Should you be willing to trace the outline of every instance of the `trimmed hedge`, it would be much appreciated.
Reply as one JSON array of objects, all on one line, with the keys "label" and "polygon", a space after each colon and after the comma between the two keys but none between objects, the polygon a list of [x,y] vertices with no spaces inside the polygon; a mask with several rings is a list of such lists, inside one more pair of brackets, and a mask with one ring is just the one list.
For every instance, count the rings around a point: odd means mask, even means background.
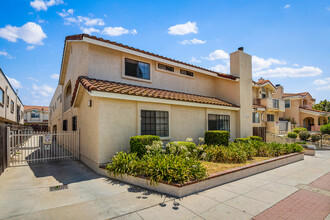
[{"label": "trimmed hedge", "polygon": [[255,141],[263,141],[262,137],[258,136],[250,136],[246,137],[248,138]]},{"label": "trimmed hedge", "polygon": [[205,144],[208,145],[221,145],[228,146],[229,142],[229,132],[227,131],[214,130],[210,131],[206,131],[204,136]]},{"label": "trimmed hedge", "polygon": [[321,138],[321,134],[312,134],[311,137],[312,142],[318,142]]},{"label": "trimmed hedge", "polygon": [[308,131],[300,131],[299,134],[299,138],[302,140],[308,140],[311,135]]},{"label": "trimmed hedge", "polygon": [[294,139],[298,137],[296,136],[298,136],[296,132],[290,132],[286,135],[290,138],[294,138]]},{"label": "trimmed hedge", "polygon": [[247,143],[252,139],[246,138],[235,138],[234,141],[236,143]]},{"label": "trimmed hedge", "polygon": [[329,134],[330,136],[330,123],[329,123],[325,125],[322,125],[320,128],[321,133],[324,134]]},{"label": "trimmed hedge", "polygon": [[293,129],[293,133],[294,132],[298,134],[302,131],[307,131],[307,129],[303,127],[297,127]]},{"label": "trimmed hedge", "polygon": [[148,145],[152,145],[154,141],[160,141],[160,137],[159,136],[149,135],[141,135],[137,136],[134,136],[130,138],[130,145],[129,152],[132,153],[136,153],[138,157],[142,157],[146,152],[146,146]]}]

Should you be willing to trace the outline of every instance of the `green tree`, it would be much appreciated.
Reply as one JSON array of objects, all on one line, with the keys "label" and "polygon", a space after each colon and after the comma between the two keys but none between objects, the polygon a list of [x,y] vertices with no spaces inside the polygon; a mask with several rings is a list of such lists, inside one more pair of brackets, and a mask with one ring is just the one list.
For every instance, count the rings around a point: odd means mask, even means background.
[{"label": "green tree", "polygon": [[326,99],[322,101],[320,101],[317,105],[316,103],[313,107],[313,109],[318,110],[329,112],[330,112],[330,101],[327,101]]}]

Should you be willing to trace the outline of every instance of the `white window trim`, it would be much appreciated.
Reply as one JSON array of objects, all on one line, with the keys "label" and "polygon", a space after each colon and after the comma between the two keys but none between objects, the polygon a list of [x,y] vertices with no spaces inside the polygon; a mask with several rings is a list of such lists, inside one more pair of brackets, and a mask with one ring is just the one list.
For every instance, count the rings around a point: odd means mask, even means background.
[{"label": "white window trim", "polygon": [[[285,100],[284,101],[284,105],[285,109],[287,109],[291,108],[291,100],[289,99]],[[285,106],[285,102],[288,101],[289,101],[290,105],[288,108]]]},{"label": "white window trim", "polygon": [[[153,63],[149,61],[144,59],[140,59],[136,57],[128,55],[129,54],[122,54],[122,63],[121,70],[122,68],[122,73],[121,77],[124,79],[126,79],[138,81],[149,83],[152,83],[153,69]],[[144,79],[136,77],[129,76],[125,75],[125,60],[126,58],[140,62],[146,63],[150,65],[150,79]]]}]

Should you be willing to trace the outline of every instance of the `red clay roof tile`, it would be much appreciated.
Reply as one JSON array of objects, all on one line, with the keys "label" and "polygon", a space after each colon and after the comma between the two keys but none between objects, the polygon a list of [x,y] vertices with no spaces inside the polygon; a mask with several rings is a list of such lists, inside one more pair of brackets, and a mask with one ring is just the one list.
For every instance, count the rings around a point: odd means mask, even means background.
[{"label": "red clay roof tile", "polygon": [[77,93],[78,87],[80,83],[86,90],[91,91],[97,91],[115,93],[139,96],[166,99],[199,103],[208,104],[218,105],[232,107],[238,107],[237,105],[227,102],[217,98],[198,95],[179,92],[159,89],[139,86],[116,82],[89,78],[85,76],[81,76],[77,79],[71,102],[72,106]]},{"label": "red clay roof tile", "polygon": [[49,109],[49,107],[47,106],[34,106],[24,105],[24,112],[26,110],[37,109],[43,111],[48,111]]},{"label": "red clay roof tile", "polygon": [[330,112],[323,111],[319,110],[311,109],[312,108],[298,107],[301,109],[312,111],[321,113],[325,113],[330,114]]}]

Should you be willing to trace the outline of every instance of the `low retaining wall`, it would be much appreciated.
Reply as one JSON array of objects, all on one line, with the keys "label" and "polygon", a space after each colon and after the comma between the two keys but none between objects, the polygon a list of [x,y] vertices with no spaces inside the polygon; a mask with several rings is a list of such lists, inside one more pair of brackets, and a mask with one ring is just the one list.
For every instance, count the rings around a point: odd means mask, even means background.
[{"label": "low retaining wall", "polygon": [[128,183],[169,195],[176,197],[182,197],[201,191],[217,186],[230,182],[262,172],[295,162],[299,161],[304,159],[304,153],[293,153],[291,154],[285,155],[267,160],[228,170],[212,174],[203,181],[195,181],[183,184],[171,184],[161,183],[161,182],[156,185],[151,185],[147,179],[138,177],[134,177],[126,174],[114,176],[113,174],[108,174],[104,168],[100,168],[100,173],[111,178]]}]

